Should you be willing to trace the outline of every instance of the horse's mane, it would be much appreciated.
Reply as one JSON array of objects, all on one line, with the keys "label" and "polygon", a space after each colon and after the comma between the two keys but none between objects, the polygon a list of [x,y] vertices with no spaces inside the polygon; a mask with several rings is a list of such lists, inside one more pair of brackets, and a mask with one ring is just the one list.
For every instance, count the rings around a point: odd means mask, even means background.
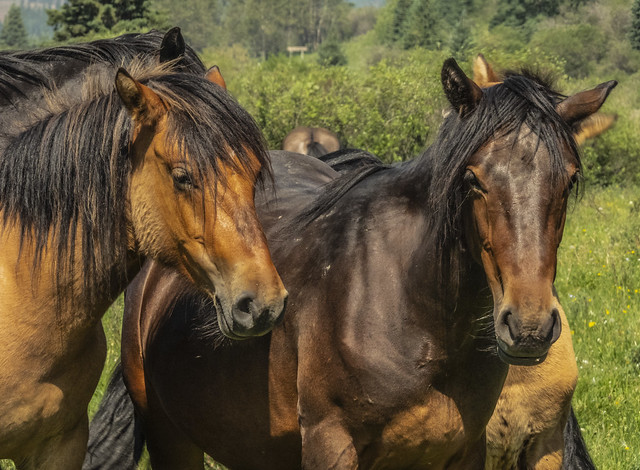
[{"label": "horse's mane", "polygon": [[[75,60],[91,64],[100,63],[118,64],[129,61],[134,58],[144,54],[158,62],[159,52],[164,36],[163,32],[152,30],[146,33],[135,33],[125,34],[114,38],[102,39],[84,43],[72,44],[26,51],[22,51],[10,53],[11,56],[23,61],[34,63],[49,63],[53,61],[60,61]],[[190,46],[186,45],[184,54],[180,61],[180,66],[191,72],[200,73],[205,71],[204,65],[196,53]]]},{"label": "horse's mane", "polygon": [[[119,65],[129,63],[135,58],[141,58],[155,64],[159,63],[159,52],[164,36],[161,32],[153,30],[147,33],[135,33],[122,35],[116,38],[102,39],[86,43],[81,43],[24,51],[7,52],[0,54],[0,94],[9,100],[12,93],[24,96],[22,88],[23,83],[50,89],[54,86],[55,79],[51,77],[53,72],[43,73],[43,66],[52,69],[59,67],[62,74],[70,74],[73,69],[82,69],[91,64],[108,64]],[[206,68],[192,47],[186,46],[184,53],[177,62],[175,67],[183,71],[203,74]]]},{"label": "horse's mane", "polygon": [[28,63],[7,53],[2,53],[0,56],[0,96],[10,103],[12,95],[24,96],[23,88],[25,84],[37,87],[50,88],[50,80],[36,64]]},{"label": "horse's mane", "polygon": [[[22,242],[29,241],[35,243],[36,255],[33,266],[38,266],[42,254],[50,242],[60,280],[64,274],[69,274],[77,250],[76,243],[80,237],[86,290],[90,291],[96,278],[108,283],[107,275],[115,263],[124,269],[127,241],[126,205],[131,167],[129,149],[133,128],[132,122],[114,87],[115,67],[103,65],[88,68],[82,90],[54,90],[48,101],[48,108],[36,119],[32,116],[24,116],[22,122],[18,119],[10,129],[3,129],[2,147],[0,151],[0,207],[5,227],[15,223],[20,230]],[[129,63],[128,70],[135,78],[153,89],[168,106],[167,140],[185,154],[202,177],[210,173],[224,185],[222,166],[229,166],[246,174],[253,173],[248,154],[253,154],[264,167],[266,176],[270,177],[268,157],[262,135],[252,118],[221,88],[197,75],[173,72],[172,64],[150,65],[145,60]],[[96,286],[91,297],[106,287]]]},{"label": "horse's mane", "polygon": [[[502,83],[483,90],[483,97],[475,110],[463,118],[452,112],[444,121],[434,143],[418,158],[394,167],[400,169],[392,176],[400,181],[396,184],[420,189],[416,197],[424,197],[423,207],[430,215],[433,232],[430,236],[442,258],[448,258],[460,242],[461,208],[467,195],[464,190],[463,179],[467,163],[472,155],[476,152],[489,140],[512,133],[519,134],[526,125],[538,138],[538,146],[545,145],[550,155],[553,174],[558,178],[566,178],[562,149],[568,147],[580,164],[578,151],[571,129],[557,113],[554,108],[564,97],[549,86],[542,78],[527,71],[518,73],[510,72]],[[354,187],[374,174],[392,169],[373,158],[366,165],[344,173],[326,186],[322,194],[290,224],[300,229],[327,212]]]}]

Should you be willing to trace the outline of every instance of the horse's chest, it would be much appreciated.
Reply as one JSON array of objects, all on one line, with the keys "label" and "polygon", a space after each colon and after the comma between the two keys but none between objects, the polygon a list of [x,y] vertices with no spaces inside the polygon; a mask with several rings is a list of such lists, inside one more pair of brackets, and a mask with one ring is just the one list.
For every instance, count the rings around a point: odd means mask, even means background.
[{"label": "horse's chest", "polygon": [[464,425],[461,415],[455,403],[451,399],[436,392],[431,392],[429,399],[417,405],[405,409],[393,415],[383,429],[377,445],[372,446],[376,455],[371,458],[371,468],[382,469],[401,468],[405,469],[422,468],[440,469],[445,467],[449,461],[457,455],[464,452],[470,442],[470,436]]}]

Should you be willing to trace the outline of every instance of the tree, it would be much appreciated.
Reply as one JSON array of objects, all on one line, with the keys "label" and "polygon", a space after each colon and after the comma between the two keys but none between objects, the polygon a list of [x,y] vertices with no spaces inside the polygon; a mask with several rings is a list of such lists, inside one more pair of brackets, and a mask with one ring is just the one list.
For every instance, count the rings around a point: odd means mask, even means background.
[{"label": "tree", "polygon": [[81,37],[89,34],[106,32],[123,33],[129,31],[139,31],[143,29],[158,28],[163,28],[167,26],[166,19],[153,8],[149,0],[70,0],[56,10],[47,10],[48,22],[54,29],[54,39],[64,41],[74,37]]},{"label": "tree", "polygon": [[322,43],[318,49],[318,64],[325,66],[341,66],[347,64],[347,59],[342,50],[339,43],[336,40],[330,39]]},{"label": "tree", "polygon": [[527,21],[540,15],[545,16],[553,16],[558,14],[561,0],[499,0],[497,12],[491,20],[490,25],[493,26],[503,24],[516,27],[524,25]]},{"label": "tree", "polygon": [[220,25],[220,21],[222,14],[222,0],[185,0],[182,8],[175,8],[175,0],[156,0],[156,3],[160,5],[165,9],[171,12],[171,26],[180,26],[187,42],[195,49],[200,50],[208,46],[218,46],[224,43],[224,33],[221,29]]},{"label": "tree", "polygon": [[408,17],[405,21],[402,43],[403,47],[407,49],[414,47],[431,47],[436,45],[437,37],[436,26],[437,22],[432,9],[431,0],[414,0],[409,11]]},{"label": "tree", "polygon": [[465,61],[469,51],[473,45],[473,36],[467,20],[466,10],[463,10],[458,21],[454,24],[449,46],[452,55],[457,59],[461,61]]},{"label": "tree", "polygon": [[640,0],[635,0],[631,12],[632,16],[632,20],[631,27],[629,33],[629,38],[633,49],[640,50]]},{"label": "tree", "polygon": [[0,33],[0,42],[11,48],[23,48],[27,46],[28,42],[27,32],[22,19],[21,10],[17,5],[13,4],[6,15],[2,30]]},{"label": "tree", "polygon": [[398,0],[393,11],[393,16],[391,28],[391,38],[392,42],[400,42],[405,34],[405,26],[413,1],[414,0]]}]

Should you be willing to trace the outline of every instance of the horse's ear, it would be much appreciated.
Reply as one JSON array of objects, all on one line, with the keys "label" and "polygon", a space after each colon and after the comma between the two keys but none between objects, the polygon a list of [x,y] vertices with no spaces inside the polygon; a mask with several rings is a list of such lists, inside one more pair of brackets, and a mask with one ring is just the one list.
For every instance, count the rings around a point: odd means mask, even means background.
[{"label": "horse's ear", "polygon": [[115,82],[117,91],[125,106],[132,116],[133,120],[141,124],[150,125],[155,124],[164,111],[164,106],[159,96],[151,89],[133,79],[125,69],[120,68],[116,75]]},{"label": "horse's ear", "polygon": [[595,137],[601,134],[611,127],[617,121],[617,114],[595,113],[586,118],[574,125],[574,137],[578,145],[584,143],[587,139]]},{"label": "horse's ear", "polygon": [[183,55],[185,51],[185,42],[179,27],[174,27],[168,31],[163,38],[160,48],[160,56],[159,61],[162,63],[177,59]]},{"label": "horse's ear", "polygon": [[486,88],[500,82],[500,80],[482,54],[480,52],[474,60],[473,67],[473,80],[480,88]]},{"label": "horse's ear", "polygon": [[214,65],[206,72],[205,77],[208,80],[220,86],[226,90],[226,84],[218,66]]},{"label": "horse's ear", "polygon": [[610,81],[601,84],[591,90],[584,91],[571,96],[556,105],[556,111],[568,124],[573,125],[596,112],[602,105],[613,88],[617,85],[617,81]]},{"label": "horse's ear", "polygon": [[470,79],[463,72],[453,58],[449,58],[444,63],[441,74],[441,78],[445,94],[451,104],[460,116],[465,116],[476,107],[482,96],[482,90]]}]

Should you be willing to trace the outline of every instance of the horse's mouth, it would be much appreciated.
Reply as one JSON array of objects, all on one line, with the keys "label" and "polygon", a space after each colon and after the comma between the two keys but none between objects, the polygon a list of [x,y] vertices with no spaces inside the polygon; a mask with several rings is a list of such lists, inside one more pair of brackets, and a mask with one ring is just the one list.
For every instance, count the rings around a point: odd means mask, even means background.
[{"label": "horse's mouth", "polygon": [[498,355],[502,361],[510,365],[523,366],[532,366],[540,364],[546,359],[548,353],[546,352],[540,356],[515,356],[508,353],[502,348],[498,345],[497,347]]},{"label": "horse's mouth", "polygon": [[219,298],[217,295],[214,295],[214,302],[218,324],[219,328],[223,335],[233,340],[240,340],[247,338],[240,336],[233,332],[232,324],[230,325]]}]

